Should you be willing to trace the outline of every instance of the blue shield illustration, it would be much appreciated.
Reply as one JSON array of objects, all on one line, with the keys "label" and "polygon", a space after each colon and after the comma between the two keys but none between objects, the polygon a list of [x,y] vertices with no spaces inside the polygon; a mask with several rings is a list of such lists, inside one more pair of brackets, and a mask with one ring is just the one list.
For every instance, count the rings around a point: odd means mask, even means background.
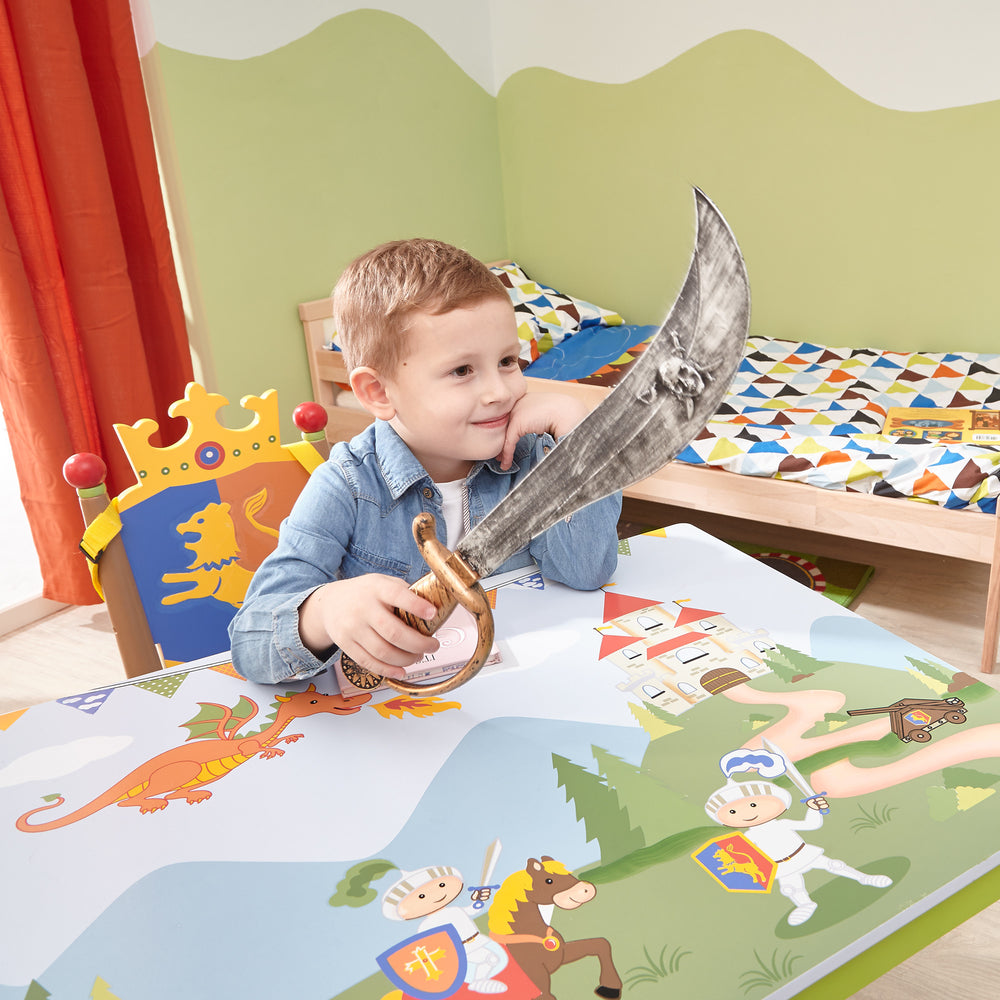
[{"label": "blue shield illustration", "polygon": [[464,947],[454,926],[449,924],[433,928],[410,937],[377,956],[378,965],[395,987],[416,1000],[442,1000],[454,994],[464,982],[467,969],[467,959]]},{"label": "blue shield illustration", "polygon": [[731,833],[716,838],[708,842],[691,855],[695,862],[709,874],[718,883],[729,892],[749,892],[768,893],[772,886],[777,866],[775,862],[743,835],[739,833]]}]

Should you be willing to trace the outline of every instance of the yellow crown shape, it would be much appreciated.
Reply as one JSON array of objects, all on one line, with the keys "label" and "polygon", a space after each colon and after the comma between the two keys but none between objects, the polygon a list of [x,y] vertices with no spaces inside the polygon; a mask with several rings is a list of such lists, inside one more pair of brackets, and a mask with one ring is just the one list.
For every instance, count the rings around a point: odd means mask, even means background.
[{"label": "yellow crown shape", "polygon": [[186,386],[184,398],[176,401],[168,409],[170,416],[186,418],[188,426],[180,440],[165,447],[156,447],[149,440],[160,428],[156,421],[146,418],[131,425],[115,423],[114,428],[136,476],[137,484],[123,491],[119,499],[120,510],[132,506],[169,487],[213,480],[262,462],[295,460],[280,444],[280,422],[277,393],[274,389],[267,390],[262,396],[244,396],[239,406],[255,415],[245,427],[233,430],[221,424],[217,417],[218,411],[229,404],[229,400],[220,394],[208,392],[200,383],[192,382]]}]

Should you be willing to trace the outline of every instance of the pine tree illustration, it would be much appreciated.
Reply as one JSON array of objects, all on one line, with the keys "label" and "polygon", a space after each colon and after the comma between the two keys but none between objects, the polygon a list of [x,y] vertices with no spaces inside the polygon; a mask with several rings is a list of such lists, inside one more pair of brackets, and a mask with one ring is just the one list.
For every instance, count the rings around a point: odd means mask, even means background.
[{"label": "pine tree illustration", "polygon": [[24,1000],[47,1000],[52,994],[35,980],[32,980],[24,996]]},{"label": "pine tree illustration", "polygon": [[842,712],[836,712],[834,713],[825,713],[823,719],[817,720],[814,724],[804,735],[807,737],[813,737],[821,735],[826,735],[846,725],[848,725],[853,721],[851,717]]},{"label": "pine tree illustration", "polygon": [[648,734],[651,740],[655,740],[672,733],[682,731],[684,727],[677,725],[675,716],[650,704],[640,705],[630,701],[628,705],[629,710],[636,720]]},{"label": "pine tree illustration", "polygon": [[95,980],[90,996],[91,1000],[119,1000],[116,994],[112,993],[109,986],[99,975]]},{"label": "pine tree illustration", "polygon": [[938,684],[946,686],[953,680],[952,674],[943,669],[941,666],[930,661],[906,656],[906,658],[909,662],[914,670],[925,675]]},{"label": "pine tree illustration", "polygon": [[951,788],[962,787],[989,788],[994,785],[1000,783],[1000,775],[982,771],[969,767],[951,766],[942,769],[942,776],[945,787]]},{"label": "pine tree illustration", "polygon": [[814,673],[827,667],[832,666],[831,662],[819,660],[794,648],[778,644],[774,649],[765,653],[765,662],[778,677],[787,683],[791,683],[798,677]]},{"label": "pine tree illustration", "polygon": [[628,810],[621,805],[617,792],[611,788],[598,775],[553,752],[552,759],[559,786],[565,788],[567,802],[574,801],[577,820],[583,820],[587,840],[597,840],[600,847],[602,863],[608,863],[644,846],[644,838],[641,830],[633,828],[629,819]]},{"label": "pine tree illustration", "polygon": [[704,812],[698,807],[694,806],[682,795],[666,785],[647,770],[630,763],[602,748],[593,745],[592,749],[600,774],[617,793],[619,801],[627,808],[631,822],[642,831],[646,844],[652,844],[676,832],[704,824]]}]

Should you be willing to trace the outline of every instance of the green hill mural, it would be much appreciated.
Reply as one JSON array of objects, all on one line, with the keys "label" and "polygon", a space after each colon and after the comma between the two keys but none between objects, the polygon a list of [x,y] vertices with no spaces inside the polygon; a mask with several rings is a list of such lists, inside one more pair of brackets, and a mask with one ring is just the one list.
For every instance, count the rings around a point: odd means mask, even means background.
[{"label": "green hill mural", "polygon": [[239,61],[203,57],[158,47],[206,320],[223,393],[234,399],[272,386],[280,391],[285,418],[299,400],[312,398],[297,303],[327,295],[345,264],[381,241],[418,235],[445,239],[488,259],[501,258],[507,250],[502,215],[495,99],[467,76],[429,36],[402,18],[361,10],[330,20],[305,37],[263,56]]},{"label": "green hill mural", "polygon": [[629,322],[659,322],[683,278],[691,243],[691,185],[703,187],[732,224],[747,259],[753,297],[752,333],[903,350],[996,350],[991,318],[1000,310],[1000,286],[992,279],[992,246],[1000,217],[993,166],[1000,151],[1000,101],[930,112],[899,112],[867,102],[787,44],[763,32],[744,30],[714,36],[644,77],[622,84],[593,83],[540,68],[525,69],[508,78],[494,99],[421,30],[396,15],[363,9],[336,17],[301,39],[254,59],[224,60],[156,47],[209,341],[222,392],[233,398],[274,385],[290,407],[311,395],[295,304],[326,294],[349,259],[382,240],[421,234],[457,242],[486,260],[515,256],[537,278],[621,312]]},{"label": "green hill mural", "polygon": [[786,43],[757,31],[737,31],[714,37],[639,80],[621,85],[594,84],[542,69],[523,70],[505,83],[498,96],[509,242],[513,253],[553,284],[607,304],[634,322],[659,322],[684,276],[690,239],[690,186],[700,185],[719,206],[737,235],[747,261],[753,298],[752,333],[835,344],[914,350],[997,350],[991,318],[1000,306],[1000,290],[989,274],[1000,213],[992,167],[1000,150],[1000,102],[926,113],[885,110],[859,97]]}]

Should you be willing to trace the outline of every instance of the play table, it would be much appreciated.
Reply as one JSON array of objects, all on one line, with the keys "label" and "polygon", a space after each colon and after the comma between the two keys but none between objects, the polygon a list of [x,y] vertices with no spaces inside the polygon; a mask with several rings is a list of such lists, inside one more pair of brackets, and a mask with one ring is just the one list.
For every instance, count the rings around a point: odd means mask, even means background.
[{"label": "play table", "polygon": [[[415,698],[379,688],[348,700],[337,694],[332,675],[273,689],[245,682],[223,661],[197,664],[0,716],[0,997],[233,998],[432,998],[502,992],[508,997],[648,996],[843,997],[999,895],[1000,693],[695,528],[677,526],[623,541],[617,573],[605,589],[583,594],[530,575],[493,593],[500,661],[448,696]],[[884,710],[913,700],[904,728]]]}]

